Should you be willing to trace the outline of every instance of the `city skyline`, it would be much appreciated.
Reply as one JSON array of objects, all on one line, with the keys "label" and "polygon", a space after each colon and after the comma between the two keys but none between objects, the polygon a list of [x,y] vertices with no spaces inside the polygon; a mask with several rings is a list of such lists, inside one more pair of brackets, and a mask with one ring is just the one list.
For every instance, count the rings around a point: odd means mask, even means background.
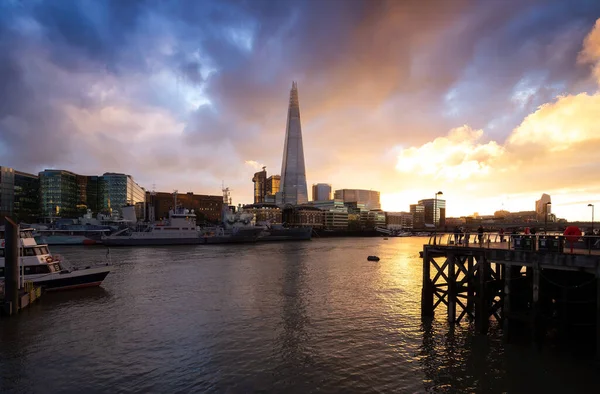
[{"label": "city skyline", "polygon": [[337,188],[379,190],[384,211],[408,211],[411,204],[443,190],[450,217],[534,209],[534,203],[544,192],[552,196],[552,213],[570,220],[591,220],[590,204],[600,203],[600,185],[595,174],[600,165],[595,113],[600,113],[600,5],[595,2],[452,2],[432,1],[423,6],[418,2],[307,2],[253,2],[252,7],[231,1],[168,5],[159,2],[97,4],[93,7],[66,1],[29,4],[6,3],[0,6],[0,43],[7,49],[0,54],[0,164],[33,174],[48,168],[91,174],[114,172],[131,174],[146,189],[155,184],[159,190],[183,189],[203,194],[219,194],[222,180],[232,189],[235,202],[252,203],[252,175],[265,164],[273,175],[280,167],[286,114],[282,106],[292,79],[302,87],[307,184],[326,182]]}]

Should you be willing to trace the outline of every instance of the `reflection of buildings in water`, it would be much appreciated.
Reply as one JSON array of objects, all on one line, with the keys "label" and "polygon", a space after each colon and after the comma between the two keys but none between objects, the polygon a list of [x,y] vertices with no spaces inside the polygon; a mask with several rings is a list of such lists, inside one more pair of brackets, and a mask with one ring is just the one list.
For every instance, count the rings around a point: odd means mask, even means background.
[{"label": "reflection of buildings in water", "polygon": [[309,338],[307,330],[309,319],[307,313],[307,295],[309,291],[307,284],[306,264],[302,249],[298,248],[296,244],[289,243],[284,246],[285,251],[282,255],[286,256],[284,263],[285,267],[282,293],[282,316],[283,330],[279,339],[281,344],[282,368],[291,368],[295,370],[301,367],[306,368],[312,364],[311,356],[306,349]]}]

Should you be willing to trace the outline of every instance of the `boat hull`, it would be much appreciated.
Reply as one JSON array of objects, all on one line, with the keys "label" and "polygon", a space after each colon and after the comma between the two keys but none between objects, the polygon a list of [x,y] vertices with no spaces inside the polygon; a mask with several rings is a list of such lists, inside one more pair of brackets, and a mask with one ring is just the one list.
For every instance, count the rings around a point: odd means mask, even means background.
[{"label": "boat hull", "polygon": [[67,236],[58,235],[54,236],[39,236],[35,237],[37,244],[56,245],[86,245],[98,244],[102,243],[98,240],[94,239],[84,236]]},{"label": "boat hull", "polygon": [[268,230],[257,240],[260,242],[291,241],[300,240],[311,240],[312,236],[312,228],[308,227],[303,228],[296,228],[274,229]]},{"label": "boat hull", "polygon": [[34,284],[40,286],[47,291],[52,291],[67,290],[90,287],[100,286],[102,282],[110,272],[110,267],[99,267],[79,270],[51,275],[36,279],[31,280]]},{"label": "boat hull", "polygon": [[109,246],[157,246],[180,245],[196,245],[204,242],[199,237],[189,238],[162,238],[164,239],[156,238],[133,238],[123,237],[119,238],[115,237],[116,238],[104,238],[102,241],[104,245]]}]

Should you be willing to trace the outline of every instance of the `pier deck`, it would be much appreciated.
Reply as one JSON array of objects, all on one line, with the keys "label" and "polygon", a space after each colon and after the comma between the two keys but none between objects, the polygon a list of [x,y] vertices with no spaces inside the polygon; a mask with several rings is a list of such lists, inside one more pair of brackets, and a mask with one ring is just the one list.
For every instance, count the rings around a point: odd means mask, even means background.
[{"label": "pier deck", "polygon": [[519,236],[504,235],[505,242],[501,242],[498,234],[485,234],[483,243],[454,243],[454,234],[439,234],[431,237],[423,249],[423,281],[421,305],[423,317],[432,317],[435,311],[445,305],[449,323],[458,323],[466,318],[475,322],[475,329],[480,333],[486,333],[492,318],[500,323],[506,339],[510,339],[513,327],[519,326],[528,330],[534,342],[541,342],[551,329],[564,337],[573,336],[585,336],[595,343],[596,354],[600,356],[600,249],[594,249],[595,239],[584,239],[571,243],[564,237],[539,235]]}]

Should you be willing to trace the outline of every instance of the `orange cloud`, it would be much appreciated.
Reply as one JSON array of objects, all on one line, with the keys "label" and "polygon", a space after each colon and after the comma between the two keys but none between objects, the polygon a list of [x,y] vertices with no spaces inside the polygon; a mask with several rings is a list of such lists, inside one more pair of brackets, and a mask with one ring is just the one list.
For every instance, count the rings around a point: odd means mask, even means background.
[{"label": "orange cloud", "polygon": [[[522,204],[531,201],[531,206],[520,206],[515,209],[533,209],[533,203],[543,191],[550,193],[559,206],[554,206],[556,214],[571,218],[588,214],[576,204],[568,203],[574,199],[591,200],[600,192],[598,173],[600,166],[600,127],[597,122],[600,111],[600,92],[558,96],[554,101],[542,105],[524,119],[511,133],[504,144],[492,140],[486,142],[484,130],[473,130],[467,125],[453,129],[446,136],[437,138],[420,146],[401,150],[398,155],[396,168],[406,183],[414,186],[424,194],[419,198],[425,198],[435,190],[443,187],[450,215],[466,215],[478,211],[482,213],[492,213],[510,200],[518,201]],[[600,19],[586,38],[579,60],[594,61],[594,73],[600,78]],[[389,194],[382,199],[394,205],[392,200],[398,201],[402,199],[399,195]]]},{"label": "orange cloud", "polygon": [[454,129],[445,137],[440,137],[418,148],[413,147],[400,152],[396,168],[399,172],[412,173],[419,175],[430,175],[435,179],[467,179],[474,175],[488,175],[492,162],[503,154],[503,148],[494,141],[483,144],[478,143],[483,136],[483,130],[473,130],[467,125]]}]

